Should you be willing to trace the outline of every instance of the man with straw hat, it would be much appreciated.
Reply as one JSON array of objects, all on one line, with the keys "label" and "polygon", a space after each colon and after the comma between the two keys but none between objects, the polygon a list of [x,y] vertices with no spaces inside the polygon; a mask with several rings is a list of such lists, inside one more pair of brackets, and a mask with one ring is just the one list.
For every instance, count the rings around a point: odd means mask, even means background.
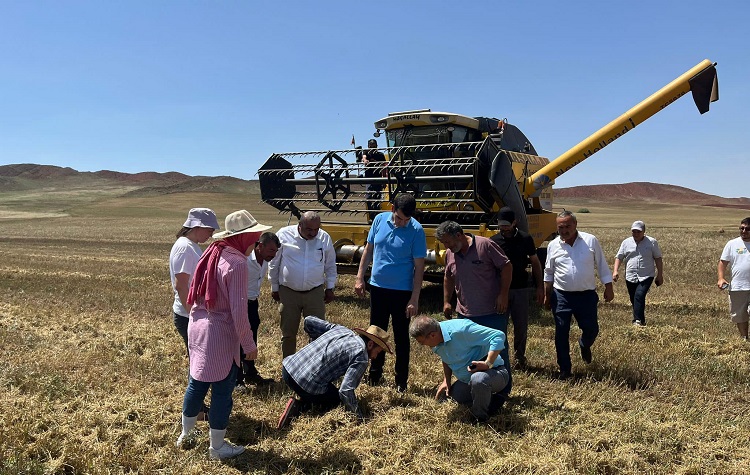
[{"label": "man with straw hat", "polygon": [[213,235],[215,241],[207,248],[198,262],[187,298],[187,303],[190,308],[188,335],[190,373],[189,382],[184,395],[182,413],[182,431],[176,443],[179,448],[195,426],[197,417],[207,393],[211,388],[211,410],[209,414],[210,440],[209,456],[213,459],[226,459],[244,453],[245,447],[235,445],[224,439],[229,421],[232,405],[232,394],[235,384],[238,368],[241,364],[240,344],[246,354],[246,359],[256,359],[257,351],[247,313],[247,284],[248,276],[246,253],[254,245],[261,233],[271,227],[259,224],[247,210],[239,210],[228,215],[225,220],[225,231]]},{"label": "man with straw hat", "polygon": [[[312,341],[295,354],[285,357],[282,363],[282,378],[300,398],[290,398],[279,420],[278,429],[283,428],[302,411],[306,410],[315,404],[327,411],[342,402],[347,409],[356,414],[358,421],[365,418],[359,408],[355,392],[367,368],[369,361],[375,358],[383,351],[393,353],[388,343],[389,335],[378,326],[371,325],[366,329],[356,328],[352,330],[344,326],[333,324],[313,316],[307,316],[304,321],[304,329]],[[343,376],[343,380],[339,389],[332,382]]]}]

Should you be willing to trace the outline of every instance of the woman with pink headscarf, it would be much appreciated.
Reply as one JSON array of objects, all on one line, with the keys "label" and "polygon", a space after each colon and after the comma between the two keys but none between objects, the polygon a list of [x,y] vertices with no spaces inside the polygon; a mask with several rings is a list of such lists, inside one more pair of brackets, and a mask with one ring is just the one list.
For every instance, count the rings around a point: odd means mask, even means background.
[{"label": "woman with pink headscarf", "polygon": [[240,345],[245,351],[246,359],[253,360],[257,357],[257,350],[247,316],[247,270],[246,251],[254,245],[261,233],[271,227],[259,224],[246,209],[232,213],[225,218],[225,230],[212,236],[217,240],[204,251],[193,276],[187,302],[191,306],[188,330],[188,342],[190,358],[190,377],[183,401],[182,420],[182,432],[177,441],[178,447],[195,426],[205,396],[211,388],[211,409],[209,413],[210,441],[209,456],[214,459],[225,459],[241,454],[246,449],[224,439],[233,402],[232,395],[238,369],[241,364]]}]

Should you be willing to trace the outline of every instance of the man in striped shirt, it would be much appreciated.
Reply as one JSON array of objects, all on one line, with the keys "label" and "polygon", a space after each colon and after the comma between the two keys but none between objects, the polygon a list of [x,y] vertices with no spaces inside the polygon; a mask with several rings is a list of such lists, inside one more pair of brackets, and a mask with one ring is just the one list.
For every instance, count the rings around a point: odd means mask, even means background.
[{"label": "man in striped shirt", "polygon": [[[330,409],[341,403],[361,420],[364,418],[356,398],[355,392],[367,368],[369,361],[375,358],[383,351],[392,353],[388,343],[388,333],[373,324],[365,330],[357,328],[353,330],[340,325],[333,324],[313,316],[309,316],[304,319],[304,329],[312,341],[295,354],[285,357],[282,363],[282,378],[300,399],[290,398],[277,426],[282,429],[292,418],[313,405],[319,405],[325,410]],[[332,382],[343,376],[340,388],[336,388]]]}]

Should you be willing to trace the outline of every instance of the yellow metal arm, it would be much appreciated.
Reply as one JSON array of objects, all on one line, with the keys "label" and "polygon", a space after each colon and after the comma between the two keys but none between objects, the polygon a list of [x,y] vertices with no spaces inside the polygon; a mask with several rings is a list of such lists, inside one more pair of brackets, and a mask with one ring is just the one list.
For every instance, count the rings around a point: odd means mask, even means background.
[{"label": "yellow metal arm", "polygon": [[628,132],[693,89],[693,95],[697,105],[702,113],[708,110],[708,102],[718,100],[715,64],[707,59],[700,63],[587,138],[526,179],[523,188],[525,198],[537,196],[558,177]]}]

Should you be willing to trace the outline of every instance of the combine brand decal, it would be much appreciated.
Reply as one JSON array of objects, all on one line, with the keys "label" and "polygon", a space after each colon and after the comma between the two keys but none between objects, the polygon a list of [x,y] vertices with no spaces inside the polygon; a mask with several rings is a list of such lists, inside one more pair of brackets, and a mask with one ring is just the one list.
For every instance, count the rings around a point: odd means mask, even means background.
[{"label": "combine brand decal", "polygon": [[404,115],[392,117],[389,119],[393,122],[401,121],[406,120],[421,120],[421,115],[417,114],[415,115]]},{"label": "combine brand decal", "polygon": [[[626,124],[620,132],[609,138],[601,141],[597,144],[598,146],[593,149],[589,149],[583,153],[584,160],[590,156],[599,151],[617,139],[636,127],[636,125],[632,119],[633,118],[628,118],[631,128]],[[577,162],[570,167],[568,169],[575,165],[580,162]],[[562,173],[558,173],[558,177],[559,175]]]}]

